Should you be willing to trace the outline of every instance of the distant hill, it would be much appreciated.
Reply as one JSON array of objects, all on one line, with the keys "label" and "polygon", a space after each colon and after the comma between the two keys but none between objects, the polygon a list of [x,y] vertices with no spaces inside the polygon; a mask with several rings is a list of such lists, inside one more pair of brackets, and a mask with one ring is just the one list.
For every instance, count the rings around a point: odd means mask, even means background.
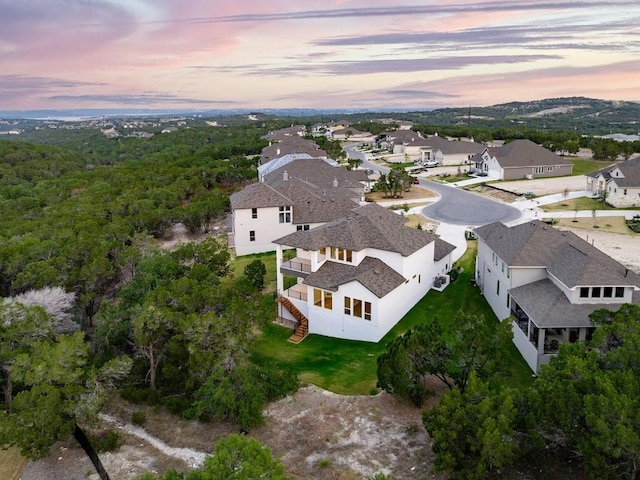
[{"label": "distant hill", "polygon": [[521,126],[529,129],[576,130],[583,134],[601,135],[615,133],[637,134],[640,130],[640,103],[624,101],[612,101],[593,99],[582,97],[570,97],[566,98],[555,98],[526,102],[513,102],[485,107],[449,108],[438,109],[428,112],[411,112],[404,116],[413,122],[429,125],[463,126],[468,125],[475,127]]},{"label": "distant hill", "polygon": [[640,102],[612,101],[578,97],[564,97],[525,102],[513,102],[489,106],[471,106],[463,108],[444,108],[422,111],[410,111],[387,109],[306,109],[296,108],[284,109],[174,110],[166,111],[138,109],[126,110],[86,109],[80,110],[0,111],[0,130],[0,134],[38,123],[50,123],[60,120],[76,123],[98,118],[110,119],[158,118],[182,115],[192,119],[223,118],[227,124],[243,123],[247,121],[263,121],[276,118],[302,123],[326,122],[343,118],[355,123],[386,118],[409,121],[429,126],[468,126],[479,128],[520,127],[524,129],[563,130],[575,130],[584,135],[604,135],[612,133],[635,135],[640,132]]}]

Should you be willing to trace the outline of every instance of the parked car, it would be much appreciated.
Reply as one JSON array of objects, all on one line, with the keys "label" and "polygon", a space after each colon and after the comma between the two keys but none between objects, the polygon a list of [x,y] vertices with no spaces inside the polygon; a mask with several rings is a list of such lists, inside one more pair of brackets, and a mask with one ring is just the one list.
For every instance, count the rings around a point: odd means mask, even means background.
[{"label": "parked car", "polygon": [[414,178],[413,180],[413,184],[419,184],[420,182],[419,178]]},{"label": "parked car", "polygon": [[425,167],[430,168],[440,166],[440,162],[437,160],[428,160],[423,163],[423,164]]}]

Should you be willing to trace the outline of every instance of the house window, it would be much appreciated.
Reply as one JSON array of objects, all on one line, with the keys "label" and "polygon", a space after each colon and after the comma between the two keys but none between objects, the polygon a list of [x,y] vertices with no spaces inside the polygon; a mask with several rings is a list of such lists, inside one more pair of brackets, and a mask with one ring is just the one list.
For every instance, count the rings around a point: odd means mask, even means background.
[{"label": "house window", "polygon": [[283,207],[279,207],[279,223],[291,223],[291,207],[289,206],[285,206]]},{"label": "house window", "polygon": [[592,287],[592,291],[591,294],[592,298],[600,298],[601,296],[601,287]]},{"label": "house window", "polygon": [[350,250],[338,247],[330,247],[330,258],[341,261],[352,262],[353,256],[353,252]]},{"label": "house window", "polygon": [[549,166],[545,169],[547,169],[547,172],[552,172],[554,168],[553,166]]},{"label": "house window", "polygon": [[627,189],[624,189],[623,191],[623,195],[627,195]]},{"label": "house window", "polygon": [[249,241],[251,242],[255,241],[255,230],[254,232],[253,230],[249,232]]},{"label": "house window", "polygon": [[357,317],[362,317],[362,300],[358,299],[353,299],[353,315]]},{"label": "house window", "polygon": [[326,255],[326,247],[321,247],[319,251],[320,255]]},{"label": "house window", "polygon": [[318,289],[314,289],[313,291],[314,305],[320,307],[328,309],[332,309],[332,292],[322,290]]},{"label": "house window", "polygon": [[534,173],[539,174],[545,173],[544,172],[544,167],[535,167],[534,169]]},{"label": "house window", "polygon": [[365,320],[371,321],[372,315],[372,307],[371,302],[363,301],[359,299],[344,296],[344,312],[346,315],[350,315],[361,318]]},{"label": "house window", "polygon": [[611,298],[613,294],[613,287],[603,287],[603,297],[606,298]]},{"label": "house window", "polygon": [[258,217],[258,209],[256,208],[252,208],[251,211],[252,219],[257,219]]},{"label": "house window", "polygon": [[309,230],[309,226],[308,224],[306,225],[297,225],[296,228],[297,231],[305,231]]},{"label": "house window", "polygon": [[510,296],[511,295],[507,294],[506,299],[506,304],[507,308],[510,308]]},{"label": "house window", "polygon": [[580,298],[588,298],[589,296],[589,288],[587,287],[581,287],[580,290]]},{"label": "house window", "polygon": [[500,281],[498,280],[497,282],[496,295],[499,296],[500,294]]},{"label": "house window", "polygon": [[623,298],[624,296],[624,287],[615,287],[615,297],[618,298]]}]

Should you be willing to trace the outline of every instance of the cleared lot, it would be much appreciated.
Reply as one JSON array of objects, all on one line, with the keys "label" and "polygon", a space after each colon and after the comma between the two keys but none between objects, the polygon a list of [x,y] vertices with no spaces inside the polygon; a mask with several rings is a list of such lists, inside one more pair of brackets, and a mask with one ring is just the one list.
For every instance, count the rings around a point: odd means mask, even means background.
[{"label": "cleared lot", "polygon": [[497,182],[492,182],[491,185],[518,194],[522,194],[530,192],[537,196],[559,193],[562,193],[566,188],[570,191],[576,191],[585,190],[587,185],[587,177],[583,175],[575,176],[561,177],[538,179]]}]

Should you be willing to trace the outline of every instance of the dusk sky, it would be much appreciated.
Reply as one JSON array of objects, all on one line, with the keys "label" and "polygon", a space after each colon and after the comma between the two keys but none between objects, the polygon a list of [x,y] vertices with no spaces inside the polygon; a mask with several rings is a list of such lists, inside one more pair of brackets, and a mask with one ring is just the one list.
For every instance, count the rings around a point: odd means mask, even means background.
[{"label": "dusk sky", "polygon": [[420,110],[443,107],[479,106],[556,97],[581,96],[610,100],[640,101],[640,2],[636,0],[589,1],[547,0],[528,2],[521,0],[400,1],[360,0],[47,0],[0,0],[0,110],[95,108],[253,108],[382,108]]}]

